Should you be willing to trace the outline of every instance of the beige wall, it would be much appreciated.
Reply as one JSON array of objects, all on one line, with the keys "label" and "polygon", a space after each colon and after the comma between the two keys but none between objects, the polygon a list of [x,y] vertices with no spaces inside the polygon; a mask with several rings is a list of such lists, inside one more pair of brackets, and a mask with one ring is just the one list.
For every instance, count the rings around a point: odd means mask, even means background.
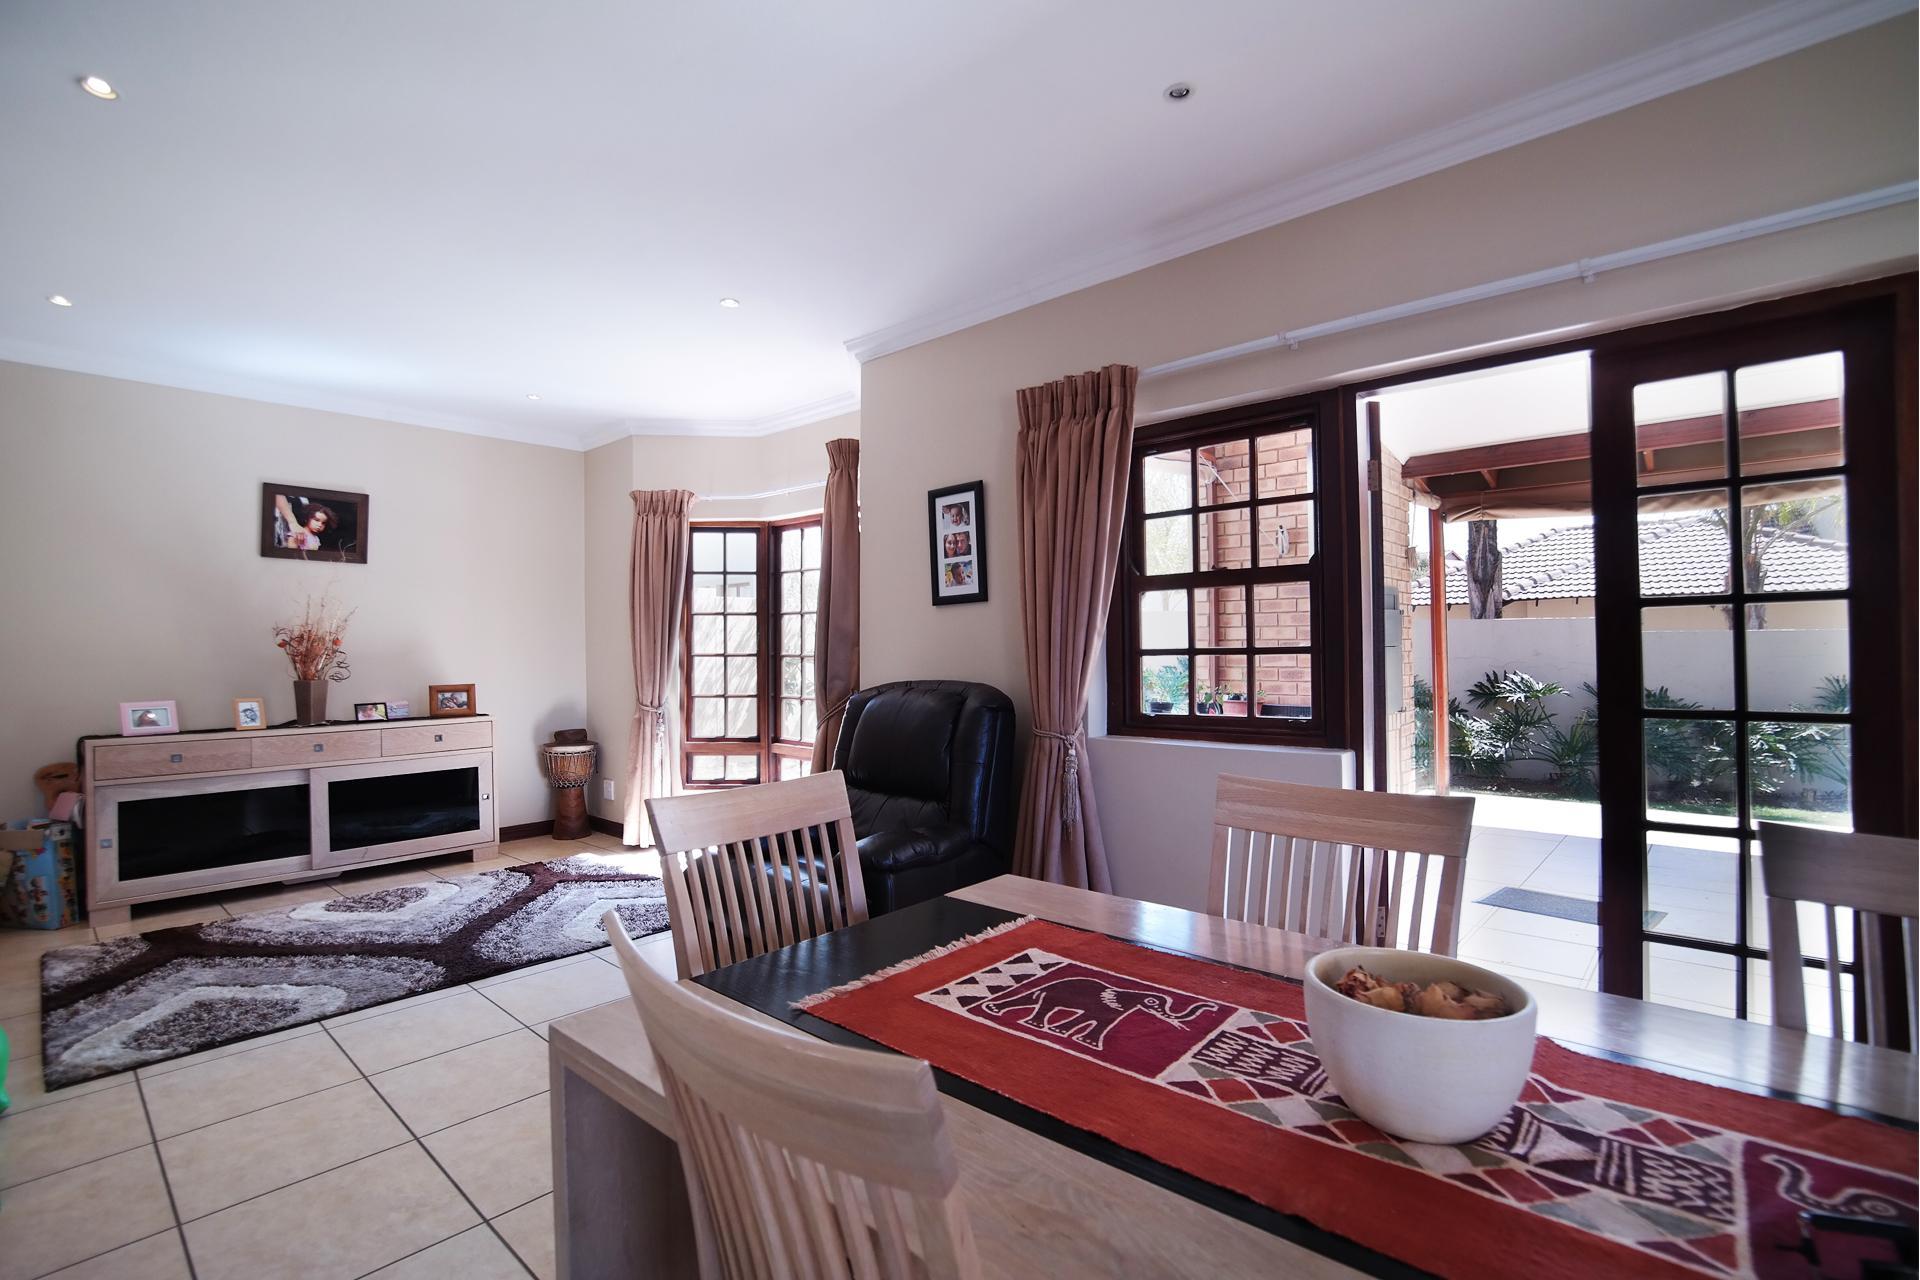
[{"label": "beige wall", "polygon": [[[28,778],[40,764],[71,758],[77,735],[116,732],[119,701],[174,698],[188,728],[231,728],[231,698],[263,694],[274,722],[293,717],[291,678],[269,627],[322,589],[358,610],[346,637],[353,678],[331,687],[329,711],[351,717],[353,702],[406,698],[423,711],[428,683],[475,682],[479,709],[497,719],[498,818],[503,825],[541,820],[551,811],[535,748],[556,729],[585,723],[582,455],[575,452],[0,362],[0,561],[10,617],[0,642],[0,819],[40,812]],[[259,485],[268,479],[369,493],[368,565],[320,565],[259,555]]]},{"label": "beige wall", "polygon": [[[1315,323],[1910,180],[1915,176],[1915,21],[1908,16],[1770,63],[869,362],[862,369],[864,560],[863,678],[866,684],[920,675],[980,679],[1009,691],[1025,721],[1028,704],[1020,626],[1014,487],[1017,388],[1116,361],[1146,366]],[[1147,384],[1140,407],[1149,416],[1320,385],[1448,354],[1581,328],[1598,328],[1912,266],[1915,246],[1913,207],[1905,205],[1731,246],[1348,334]],[[987,483],[990,602],[933,609],[926,594],[925,491],[978,477]],[[1127,824],[1111,821],[1117,886],[1162,882],[1130,872],[1168,854],[1127,840]]]},{"label": "beige wall", "polygon": [[[746,438],[640,437],[619,440],[589,452],[586,461],[586,692],[590,727],[602,746],[602,776],[589,791],[591,812],[616,819],[621,815],[626,787],[622,773],[633,706],[633,691],[627,596],[632,506],[628,495],[634,489],[687,488],[704,495],[746,495],[804,485],[804,490],[757,499],[696,502],[694,520],[777,518],[819,510],[826,469],[826,441],[860,435],[860,414],[849,414],[766,436]],[[605,798],[604,783],[613,782],[614,797]]]}]

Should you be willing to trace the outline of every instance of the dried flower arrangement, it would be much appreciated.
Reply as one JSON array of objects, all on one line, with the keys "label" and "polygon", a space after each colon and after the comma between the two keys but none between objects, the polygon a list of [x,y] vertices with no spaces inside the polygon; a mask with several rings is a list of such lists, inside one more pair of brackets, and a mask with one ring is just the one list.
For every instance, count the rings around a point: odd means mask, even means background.
[{"label": "dried flower arrangement", "polygon": [[344,681],[350,677],[350,671],[342,645],[344,632],[354,610],[340,611],[326,594],[316,601],[309,596],[300,619],[273,627],[277,646],[287,654],[297,681]]}]

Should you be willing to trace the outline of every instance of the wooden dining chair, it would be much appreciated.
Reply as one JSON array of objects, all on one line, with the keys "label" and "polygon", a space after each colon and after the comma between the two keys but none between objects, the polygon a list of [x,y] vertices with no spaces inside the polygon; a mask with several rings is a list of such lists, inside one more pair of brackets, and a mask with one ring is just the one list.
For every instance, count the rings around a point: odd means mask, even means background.
[{"label": "wooden dining chair", "polygon": [[[1208,910],[1215,915],[1359,945],[1395,946],[1453,955],[1457,947],[1474,802],[1471,797],[1408,795],[1307,786],[1222,774],[1217,785]],[[1423,944],[1423,921],[1430,910],[1433,924]]]},{"label": "wooden dining chair", "polygon": [[1778,1027],[1804,1031],[1808,1027],[1799,902],[1823,906],[1825,974],[1833,1035],[1844,1035],[1846,1006],[1841,985],[1838,908],[1850,908],[1859,919],[1857,981],[1864,984],[1867,1043],[1884,1046],[1894,1040],[1894,1011],[1886,989],[1882,920],[1897,921],[1907,993],[1904,1014],[1909,1037],[1920,1030],[1920,1006],[1916,1006],[1916,911],[1920,911],[1920,843],[1913,839],[1847,832],[1765,821],[1758,823],[1762,878],[1767,901],[1773,1022]]},{"label": "wooden dining chair", "polygon": [[690,977],[869,918],[844,776],[836,770],[794,780],[646,800],[646,807],[658,848],[679,975]]},{"label": "wooden dining chair", "polygon": [[976,1277],[980,1271],[941,1104],[928,1064],[906,1056],[838,1046],[736,1013],[648,966],[612,910],[603,919],[659,1067],[662,1085],[678,1129],[678,1144],[691,1202],[701,1275],[712,1280],[805,1280]]}]

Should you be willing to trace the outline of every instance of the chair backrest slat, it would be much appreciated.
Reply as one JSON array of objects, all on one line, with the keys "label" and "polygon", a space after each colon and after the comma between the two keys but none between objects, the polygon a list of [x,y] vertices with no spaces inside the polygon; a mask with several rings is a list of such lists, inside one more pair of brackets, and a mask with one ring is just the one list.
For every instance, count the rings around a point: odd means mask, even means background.
[{"label": "chair backrest slat", "polygon": [[843,774],[830,772],[784,782],[647,800],[647,810],[658,841],[676,957],[682,977],[689,977],[867,919],[866,901]]},{"label": "chair backrest slat", "polygon": [[[1398,946],[1404,933],[1409,946],[1451,953],[1455,951],[1474,801],[1469,797],[1411,796],[1304,786],[1225,775],[1218,780],[1207,907],[1214,914],[1346,942]],[[1431,941],[1423,944],[1420,935],[1431,895],[1434,918]],[[1429,863],[1437,859],[1442,867],[1437,888],[1429,891]],[[1409,874],[1413,885],[1410,912],[1404,905]]]},{"label": "chair backrest slat", "polygon": [[958,1169],[945,1126],[945,1111],[927,1063],[903,1056],[832,1045],[784,1028],[757,1022],[652,969],[610,910],[602,917],[659,1067],[664,1092],[677,1124],[702,1274],[732,1280],[970,1280],[980,1274],[976,1251],[958,1187]]},{"label": "chair backrest slat", "polygon": [[1854,1035],[1878,1046],[1898,1040],[1894,1005],[1887,990],[1887,952],[1882,932],[1898,925],[1906,977],[1905,1028],[1909,1042],[1920,1029],[1920,1015],[1916,1014],[1913,933],[1920,904],[1920,842],[1910,839],[1770,822],[1758,823],[1762,874],[1767,903],[1773,1021],[1778,1027],[1808,1030],[1805,984],[1808,964],[1801,938],[1801,903],[1814,904],[1824,935],[1820,956],[1831,1035],[1846,1036],[1848,997],[1844,986],[1842,937],[1845,930],[1858,941],[1855,978],[1866,1015]]}]

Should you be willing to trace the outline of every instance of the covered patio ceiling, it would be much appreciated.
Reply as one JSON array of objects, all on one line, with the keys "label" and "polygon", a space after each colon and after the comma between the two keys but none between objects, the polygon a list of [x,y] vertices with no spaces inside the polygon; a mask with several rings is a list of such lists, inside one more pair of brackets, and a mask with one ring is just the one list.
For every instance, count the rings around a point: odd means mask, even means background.
[{"label": "covered patio ceiling", "polygon": [[[1590,435],[1583,432],[1423,454],[1404,460],[1402,477],[1445,521],[1590,512],[1591,506],[1589,475]],[[1842,407],[1837,397],[1743,410],[1736,416],[1744,475],[1836,465],[1842,460]],[[1725,475],[1725,422],[1718,414],[1642,424],[1637,428],[1639,474],[1646,485],[1718,480]]]}]

